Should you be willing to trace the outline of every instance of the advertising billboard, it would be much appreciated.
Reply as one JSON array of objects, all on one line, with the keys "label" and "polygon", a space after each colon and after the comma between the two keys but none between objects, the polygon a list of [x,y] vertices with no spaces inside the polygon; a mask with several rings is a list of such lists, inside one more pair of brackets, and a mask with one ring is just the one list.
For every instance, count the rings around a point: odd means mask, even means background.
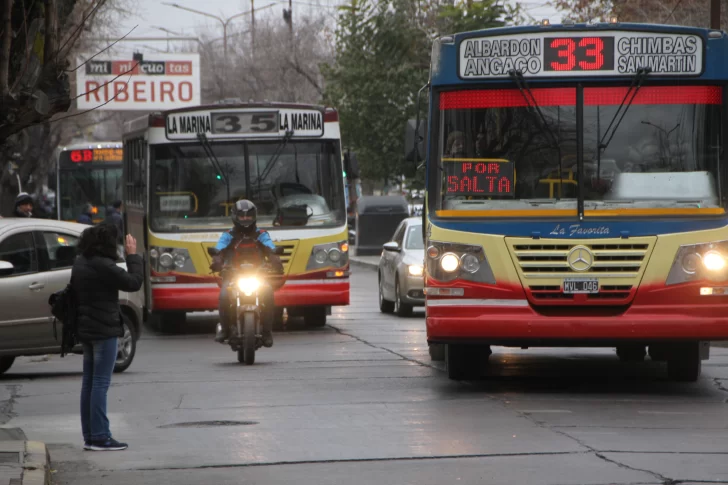
[{"label": "advertising billboard", "polygon": [[193,53],[178,54],[157,53],[147,56],[136,54],[127,58],[114,57],[110,58],[96,57],[86,62],[87,57],[79,57],[76,84],[77,106],[79,110],[96,109],[114,111],[142,111],[165,110],[199,105],[201,101],[200,94],[200,67],[199,54]]}]

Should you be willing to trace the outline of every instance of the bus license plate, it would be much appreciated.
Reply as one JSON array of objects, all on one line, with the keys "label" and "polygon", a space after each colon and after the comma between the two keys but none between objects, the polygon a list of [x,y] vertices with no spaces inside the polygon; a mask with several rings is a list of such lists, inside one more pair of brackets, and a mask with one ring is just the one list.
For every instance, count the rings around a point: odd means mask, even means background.
[{"label": "bus license plate", "polygon": [[593,294],[599,292],[599,283],[597,279],[578,279],[565,279],[563,285],[563,293],[568,294]]}]

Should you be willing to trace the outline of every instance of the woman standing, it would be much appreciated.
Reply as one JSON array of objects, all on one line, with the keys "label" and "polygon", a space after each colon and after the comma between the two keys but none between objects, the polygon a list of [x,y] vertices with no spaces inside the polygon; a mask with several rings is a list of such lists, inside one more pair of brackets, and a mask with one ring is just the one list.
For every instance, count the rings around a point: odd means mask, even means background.
[{"label": "woman standing", "polygon": [[111,224],[102,224],[86,229],[82,234],[78,249],[80,254],[73,267],[71,281],[77,304],[78,316],[77,322],[79,339],[83,346],[83,376],[81,396],[81,421],[86,450],[103,451],[125,450],[129,445],[117,441],[112,437],[106,412],[108,390],[117,355],[117,338],[123,335],[120,305],[118,295],[120,290],[133,293],[141,288],[143,281],[143,259],[136,254],[136,240],[130,235],[126,236],[125,245],[128,272],[117,265],[117,228]]}]

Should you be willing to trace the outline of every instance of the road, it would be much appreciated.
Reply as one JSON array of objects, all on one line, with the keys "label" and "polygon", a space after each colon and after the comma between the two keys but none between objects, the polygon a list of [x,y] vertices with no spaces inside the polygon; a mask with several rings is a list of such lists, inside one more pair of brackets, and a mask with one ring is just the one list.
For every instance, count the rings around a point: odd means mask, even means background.
[{"label": "road", "polygon": [[422,312],[407,320],[379,314],[376,302],[376,272],[357,268],[352,278],[352,306],[336,309],[329,326],[312,332],[294,323],[285,332],[277,333],[274,348],[262,350],[254,367],[240,366],[229,349],[213,342],[211,318],[195,318],[184,335],[162,336],[147,332],[139,344],[137,358],[126,373],[114,376],[109,396],[109,412],[114,436],[131,444],[127,451],[112,453],[83,452],[77,412],[81,357],[22,359],[0,382],[0,402],[14,415],[6,425],[22,427],[30,439],[48,442],[58,484],[92,485],[235,484],[417,484],[621,484],[728,483],[728,378],[728,349],[715,348],[698,384],[669,383],[662,364],[621,364],[611,351],[587,349],[495,349],[488,377],[479,381],[458,383],[449,381],[441,368],[429,361]]}]

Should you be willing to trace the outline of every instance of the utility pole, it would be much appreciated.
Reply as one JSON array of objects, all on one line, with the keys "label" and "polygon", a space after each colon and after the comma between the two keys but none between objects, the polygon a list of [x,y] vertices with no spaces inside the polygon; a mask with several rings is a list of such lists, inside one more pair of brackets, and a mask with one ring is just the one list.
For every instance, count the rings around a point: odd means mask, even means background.
[{"label": "utility pole", "polygon": [[289,30],[291,38],[292,41],[293,37],[293,29],[292,25],[293,21],[292,14],[292,0],[289,0]]},{"label": "utility pole", "polygon": [[251,0],[251,43],[254,50],[255,47],[255,13],[254,0]]},{"label": "utility pole", "polygon": [[720,0],[711,0],[710,14],[711,24],[711,29],[720,30],[721,26],[721,9]]}]

